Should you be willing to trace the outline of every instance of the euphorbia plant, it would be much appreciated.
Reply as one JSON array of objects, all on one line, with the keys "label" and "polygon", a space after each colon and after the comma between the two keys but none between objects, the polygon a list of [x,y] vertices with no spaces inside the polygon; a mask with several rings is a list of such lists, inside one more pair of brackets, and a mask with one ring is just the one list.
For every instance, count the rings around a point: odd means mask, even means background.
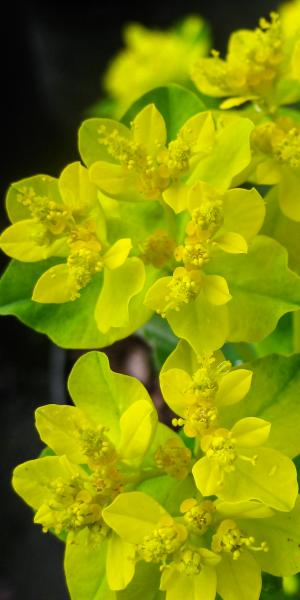
[{"label": "euphorbia plant", "polygon": [[136,331],[156,349],[162,343],[159,380],[163,397],[174,414],[169,423],[161,424],[149,394],[137,379],[111,371],[105,354],[95,351],[84,354],[74,366],[69,379],[69,391],[75,406],[45,405],[36,411],[36,427],[46,447],[41,456],[15,467],[12,486],[35,511],[34,521],[65,541],[65,573],[72,600],[183,600],[266,600],[271,576],[274,596],[281,599],[291,583],[296,590],[297,580],[286,580],[300,571],[300,512],[296,464],[300,453],[299,354],[300,349],[299,176],[300,21],[290,28],[289,11],[297,12],[297,4],[282,9],[283,20],[274,12],[253,31],[244,30],[233,33],[225,60],[214,50],[210,58],[198,57],[191,71],[196,88],[171,84],[153,90],[136,100],[120,121],[101,116],[86,120],[79,130],[79,148],[82,161],[66,166],[58,179],[41,174],[12,184],[7,196],[7,211],[12,224],[0,235],[0,247],[13,259],[0,282],[0,313],[14,315],[64,348],[100,349]]}]

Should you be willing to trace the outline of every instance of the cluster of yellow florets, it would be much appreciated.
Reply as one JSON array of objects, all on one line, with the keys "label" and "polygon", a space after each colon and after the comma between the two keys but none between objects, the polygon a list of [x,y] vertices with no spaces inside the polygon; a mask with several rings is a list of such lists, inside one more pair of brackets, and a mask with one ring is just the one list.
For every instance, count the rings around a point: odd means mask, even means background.
[{"label": "cluster of yellow florets", "polygon": [[[119,114],[137,99],[120,121],[104,116],[86,120],[79,130],[79,147],[83,163],[71,163],[57,179],[41,175],[13,184],[7,194],[7,209],[11,224],[0,236],[0,246],[14,261],[12,283],[6,274],[0,284],[0,307],[6,315],[10,311],[66,347],[105,347],[137,331],[158,346],[157,360],[170,351],[159,375],[162,395],[172,412],[169,426],[158,421],[157,412],[144,386],[136,379],[111,371],[105,354],[97,352],[83,354],[72,370],[68,386],[75,405],[45,405],[36,412],[36,427],[47,449],[40,458],[20,464],[14,471],[13,487],[35,511],[34,522],[66,539],[65,570],[72,600],[132,598],[153,597],[168,600],[260,600],[261,571],[280,577],[294,575],[300,568],[300,506],[296,468],[292,459],[300,454],[297,356],[270,356],[248,362],[249,355],[260,357],[270,350],[278,352],[283,330],[288,331],[284,352],[290,355],[292,337],[299,352],[300,265],[299,258],[300,121],[297,103],[300,99],[300,24],[290,22],[300,14],[297,2],[261,21],[256,29],[233,32],[224,60],[216,50],[204,58],[203,20],[191,17],[170,33],[150,32],[136,25],[127,30],[127,47],[109,68],[105,86],[112,96],[111,114]],[[136,98],[156,86],[187,81],[191,72],[196,89],[170,85]],[[289,321],[282,321],[276,331],[279,318],[294,310],[296,317],[293,332]],[[159,316],[143,327],[155,312],[167,320],[172,332]],[[271,186],[265,199],[265,186]]]}]

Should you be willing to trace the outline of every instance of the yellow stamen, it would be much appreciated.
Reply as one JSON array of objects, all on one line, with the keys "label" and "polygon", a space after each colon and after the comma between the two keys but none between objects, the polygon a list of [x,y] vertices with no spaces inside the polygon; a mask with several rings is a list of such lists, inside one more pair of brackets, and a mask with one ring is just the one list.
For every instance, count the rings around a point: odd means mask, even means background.
[{"label": "yellow stamen", "polygon": [[163,446],[159,446],[155,453],[154,457],[157,467],[165,471],[170,476],[180,480],[185,479],[190,471],[191,467],[191,451],[182,444],[179,439],[171,438]]},{"label": "yellow stamen", "polygon": [[254,551],[259,551],[268,552],[268,546],[266,542],[262,542],[260,546],[256,547],[255,545],[255,538],[252,536],[247,537],[237,526],[235,522],[229,519],[222,521],[216,533],[212,539],[212,550],[217,553],[227,553],[232,555],[233,560],[238,560],[242,552],[246,549]]}]

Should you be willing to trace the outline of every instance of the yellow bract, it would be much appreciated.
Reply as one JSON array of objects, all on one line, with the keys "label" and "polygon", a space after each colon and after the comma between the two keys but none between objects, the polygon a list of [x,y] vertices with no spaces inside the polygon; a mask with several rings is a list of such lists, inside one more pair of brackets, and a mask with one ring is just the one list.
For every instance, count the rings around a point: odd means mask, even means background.
[{"label": "yellow bract", "polygon": [[98,131],[99,155],[103,155],[104,160],[96,160],[90,168],[90,178],[99,187],[101,191],[113,197],[129,200],[141,199],[158,200],[164,192],[179,180],[183,176],[187,176],[195,164],[197,160],[209,153],[214,139],[214,124],[210,113],[200,113],[188,119],[178,133],[176,139],[167,144],[167,133],[164,119],[154,104],[149,104],[139,112],[133,120],[130,129],[118,122],[107,119],[98,119],[97,123]]}]

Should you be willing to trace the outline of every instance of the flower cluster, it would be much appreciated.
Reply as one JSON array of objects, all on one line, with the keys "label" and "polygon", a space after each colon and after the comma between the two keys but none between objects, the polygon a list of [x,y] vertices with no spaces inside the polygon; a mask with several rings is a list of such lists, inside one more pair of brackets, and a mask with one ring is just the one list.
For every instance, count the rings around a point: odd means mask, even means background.
[{"label": "flower cluster", "polygon": [[[132,25],[127,32],[128,47],[109,68],[105,86],[118,102],[114,116],[128,109],[121,119],[108,118],[106,113],[85,120],[79,131],[80,161],[67,166],[58,179],[42,174],[11,184],[6,203],[11,224],[0,236],[0,248],[13,259],[0,282],[0,314],[12,314],[65,348],[102,348],[136,331],[156,348],[161,394],[173,414],[167,426],[160,422],[149,394],[137,379],[111,371],[105,354],[93,351],[83,355],[74,366],[68,383],[74,406],[54,404],[37,409],[36,426],[46,448],[40,457],[15,467],[13,487],[35,511],[34,521],[66,542],[65,573],[72,600],[183,600],[259,600],[266,574],[279,578],[292,577],[300,570],[300,507],[295,461],[300,452],[299,359],[300,343],[300,111],[300,19],[298,0],[261,20],[257,29],[233,32],[225,60],[215,51],[205,59],[201,19],[187,19],[178,30],[165,35]],[[192,61],[191,74],[196,90],[178,85],[186,81]],[[137,79],[130,85],[128,69]]]},{"label": "flower cluster", "polygon": [[[190,449],[180,436],[157,420],[156,411],[143,385],[133,378],[112,372],[105,355],[97,352],[86,353],[75,365],[69,379],[69,390],[76,406],[46,405],[36,411],[36,425],[41,438],[48,445],[44,455],[15,467],[13,487],[35,511],[34,522],[66,539],[65,571],[72,599],[91,598],[91,591],[100,579],[104,593],[116,594],[124,589],[130,598],[137,584],[141,598],[152,584],[146,575],[140,582],[139,572],[152,564],[156,583],[167,600],[206,598],[214,600],[217,591],[224,600],[240,600],[240,585],[243,580],[243,594],[246,600],[258,600],[261,587],[261,570],[275,575],[292,575],[300,568],[300,509],[296,470],[284,441],[279,446],[269,437],[272,426],[272,410],[268,420],[249,414],[249,407],[242,407],[242,416],[229,428],[227,409],[243,402],[251,387],[252,370],[234,367],[219,353],[212,355],[196,355],[186,342],[181,341],[161,370],[161,387],[165,400],[180,418],[174,418],[173,425],[183,428],[185,435],[195,441]],[[87,584],[90,562],[98,567]],[[300,451],[298,439],[293,454]]]},{"label": "flower cluster", "polygon": [[205,57],[210,47],[210,39],[208,26],[201,17],[190,15],[175,27],[167,31],[151,30],[137,23],[133,23],[126,26],[123,33],[125,47],[113,58],[104,77],[103,84],[104,89],[108,95],[109,100],[105,104],[101,102],[98,110],[105,108],[116,116],[122,115],[129,106],[143,94],[158,86],[173,83],[184,84],[188,83],[190,67],[199,55]]}]

